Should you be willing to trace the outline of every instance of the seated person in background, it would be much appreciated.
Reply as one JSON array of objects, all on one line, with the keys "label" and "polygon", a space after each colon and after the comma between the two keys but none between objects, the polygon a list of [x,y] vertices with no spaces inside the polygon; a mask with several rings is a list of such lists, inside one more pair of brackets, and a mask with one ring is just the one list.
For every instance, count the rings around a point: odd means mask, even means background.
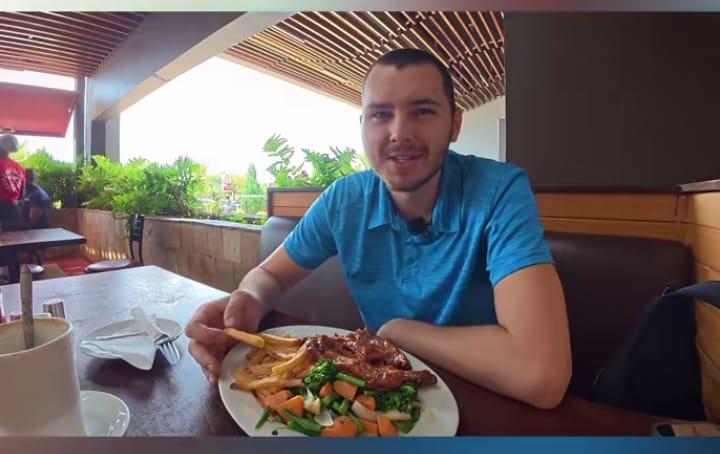
[{"label": "seated person in background", "polygon": [[569,384],[571,369],[569,332],[564,296],[543,231],[533,193],[525,172],[512,165],[450,151],[448,146],[458,138],[462,117],[455,105],[452,80],[445,66],[430,54],[416,49],[402,49],[385,54],[370,68],[363,83],[361,129],[364,148],[373,169],[342,178],[325,190],[278,249],[245,276],[230,298],[201,306],[186,328],[192,354],[212,383],[216,383],[221,359],[234,342],[221,330],[227,326],[253,332],[286,291],[333,255],[338,255],[351,292],[367,327],[403,349],[479,385],[540,408],[552,408],[561,402]]},{"label": "seated person in background", "polygon": [[23,221],[25,229],[40,229],[49,227],[48,212],[51,205],[51,200],[48,194],[37,183],[38,173],[33,169],[26,169],[26,175],[25,194],[22,208],[23,216]]}]

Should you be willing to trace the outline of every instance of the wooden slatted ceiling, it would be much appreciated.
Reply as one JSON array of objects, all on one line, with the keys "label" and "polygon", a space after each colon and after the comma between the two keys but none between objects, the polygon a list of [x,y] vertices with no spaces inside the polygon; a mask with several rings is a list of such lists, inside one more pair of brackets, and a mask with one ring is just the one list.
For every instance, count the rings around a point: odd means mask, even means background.
[{"label": "wooden slatted ceiling", "polygon": [[304,12],[296,14],[232,47],[225,53],[235,58],[285,76],[298,82],[359,105],[362,80],[367,69],[374,60],[384,53],[395,48],[410,47],[428,50],[446,63],[452,74],[456,89],[457,105],[464,110],[470,110],[504,94],[504,45],[503,14],[499,12],[430,12]]},{"label": "wooden slatted ceiling", "polygon": [[115,13],[107,12],[100,13],[70,12],[63,13],[51,12],[0,12],[0,68],[19,70],[29,70],[75,77],[92,75],[112,53],[145,18],[148,13],[122,12]]}]

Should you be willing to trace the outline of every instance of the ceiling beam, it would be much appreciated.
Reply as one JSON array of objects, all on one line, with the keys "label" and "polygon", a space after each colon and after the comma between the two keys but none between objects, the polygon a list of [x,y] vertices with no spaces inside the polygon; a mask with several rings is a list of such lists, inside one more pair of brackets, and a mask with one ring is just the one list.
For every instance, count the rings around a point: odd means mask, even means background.
[{"label": "ceiling beam", "polygon": [[149,14],[146,19],[111,56],[88,81],[88,109],[91,120],[107,120],[117,117],[121,112],[164,84],[201,63],[220,54],[233,45],[288,17],[294,13],[185,13],[164,12]]}]

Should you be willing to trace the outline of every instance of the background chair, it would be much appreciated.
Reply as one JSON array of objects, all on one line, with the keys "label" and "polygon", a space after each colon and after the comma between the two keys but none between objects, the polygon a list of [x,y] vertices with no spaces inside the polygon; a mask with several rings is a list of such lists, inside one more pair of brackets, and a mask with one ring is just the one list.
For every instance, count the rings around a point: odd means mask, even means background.
[{"label": "background chair", "polygon": [[[144,226],[144,215],[138,214],[132,214],[129,220],[129,239],[130,259],[110,260],[93,263],[87,266],[84,271],[87,273],[95,273],[144,266],[142,254],[142,245]],[[137,259],[135,255],[135,246],[137,243]]]}]

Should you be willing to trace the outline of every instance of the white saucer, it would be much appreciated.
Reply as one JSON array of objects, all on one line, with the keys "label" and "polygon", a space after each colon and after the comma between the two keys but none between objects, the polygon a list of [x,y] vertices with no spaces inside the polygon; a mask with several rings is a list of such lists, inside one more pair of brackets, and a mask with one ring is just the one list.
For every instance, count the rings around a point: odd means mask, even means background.
[{"label": "white saucer", "polygon": [[87,434],[90,437],[120,437],[124,435],[128,427],[130,419],[130,412],[123,400],[111,394],[97,391],[80,390],[80,396],[81,406]]}]

